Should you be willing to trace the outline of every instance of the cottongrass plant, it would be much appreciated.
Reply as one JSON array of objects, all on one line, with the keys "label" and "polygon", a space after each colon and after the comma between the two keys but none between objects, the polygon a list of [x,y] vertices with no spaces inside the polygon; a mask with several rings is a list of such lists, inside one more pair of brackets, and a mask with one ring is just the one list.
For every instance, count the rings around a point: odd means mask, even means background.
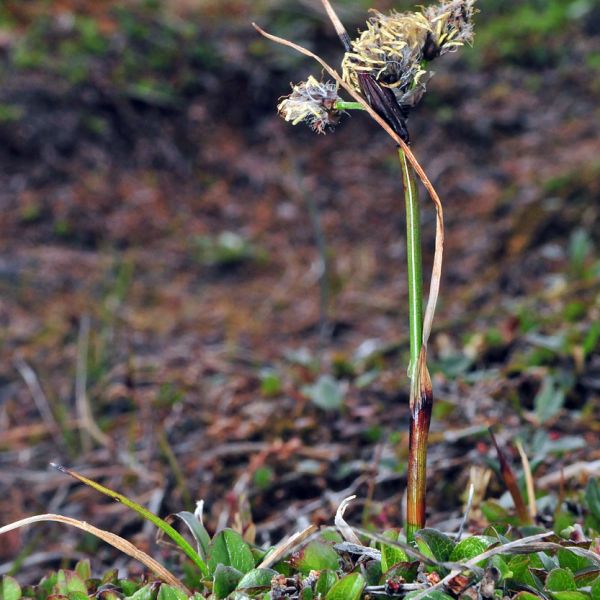
[{"label": "cottongrass plant", "polygon": [[[457,535],[452,537],[433,529],[425,528],[425,468],[428,430],[433,398],[426,360],[426,350],[439,289],[443,240],[443,213],[440,199],[409,148],[406,121],[411,108],[418,102],[431,75],[429,61],[472,41],[473,0],[453,0],[413,13],[373,14],[364,32],[352,42],[327,0],[322,1],[346,50],[342,76],[308,50],[258,29],[270,39],[289,46],[317,60],[333,80],[323,83],[313,77],[293,87],[292,93],[277,106],[283,117],[294,124],[305,122],[320,134],[339,123],[344,111],[363,108],[398,144],[406,207],[410,337],[411,419],[407,514],[407,543],[396,536],[350,527],[344,520],[344,511],[354,497],[342,501],[335,516],[336,531],[320,531],[313,525],[284,539],[274,547],[262,548],[243,536],[244,527],[219,529],[211,538],[203,523],[203,502],[199,502],[194,513],[183,511],[162,519],[134,501],[70,469],[54,464],[58,470],[135,511],[140,516],[157,527],[163,539],[169,538],[187,559],[183,580],[127,540],[82,521],[56,514],[35,515],[0,527],[0,535],[38,522],[51,521],[73,526],[95,536],[142,563],[155,578],[120,579],[115,568],[100,578],[92,578],[89,560],[78,563],[73,571],[63,569],[49,573],[37,586],[22,587],[11,576],[0,578],[0,600],[100,598],[106,600],[189,600],[319,598],[326,600],[363,600],[380,597],[416,600],[514,599],[597,600],[600,596],[600,557],[598,537],[600,526],[600,482],[589,480],[580,514],[588,513],[584,525],[591,538],[576,524],[556,533],[517,529],[504,522],[489,527],[484,534],[460,538],[469,513],[470,500]],[[423,182],[436,208],[436,246],[430,292],[425,311],[422,304],[420,221],[415,175]],[[502,475],[513,497],[521,523],[529,524],[535,515],[535,490],[525,454],[520,446],[530,503],[529,509],[520,494],[515,474],[493,437],[500,459]],[[192,545],[172,526],[177,519],[192,535]],[[344,89],[353,100],[346,102],[339,97],[339,89]]]},{"label": "cottongrass plant", "polygon": [[[325,133],[338,125],[344,112],[353,109],[364,109],[381,125],[397,144],[405,198],[409,324],[410,336],[410,423],[407,489],[406,536],[412,542],[415,532],[425,526],[427,444],[433,401],[432,385],[427,366],[427,345],[438,295],[441,272],[444,228],[442,205],[436,192],[408,146],[410,138],[407,123],[410,112],[422,98],[433,73],[429,65],[434,59],[473,41],[473,17],[475,13],[475,0],[450,0],[412,12],[392,11],[387,15],[373,9],[364,30],[352,41],[328,0],[321,0],[345,49],[341,76],[318,56],[290,41],[268,34],[255,25],[258,31],[270,39],[291,47],[317,60],[333,80],[322,82],[311,76],[304,82],[294,85],[290,95],[281,99],[278,105],[279,114],[293,125],[304,122],[318,133]],[[424,312],[423,304],[420,208],[414,172],[418,175],[428,191],[436,207],[436,245],[429,298]],[[347,102],[338,94],[342,87],[354,100]]]}]

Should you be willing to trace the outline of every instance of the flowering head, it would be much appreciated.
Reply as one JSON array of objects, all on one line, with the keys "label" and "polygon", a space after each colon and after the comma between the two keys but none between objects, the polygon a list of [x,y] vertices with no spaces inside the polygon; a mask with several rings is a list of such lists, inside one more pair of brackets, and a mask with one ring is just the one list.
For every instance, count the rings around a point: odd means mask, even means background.
[{"label": "flowering head", "polygon": [[352,41],[352,51],[346,53],[342,63],[344,79],[360,92],[360,82],[359,73],[366,73],[372,76],[379,84],[392,90],[399,104],[412,104],[409,92],[418,86],[426,72],[421,66],[421,50],[429,32],[429,23],[422,13],[399,13],[393,10],[388,16],[373,10],[373,15],[367,23],[367,29],[356,39]]},{"label": "flowering head", "polygon": [[[380,117],[408,144],[409,138],[406,122],[411,109],[418,104],[426,90],[426,86],[433,73],[429,68],[430,61],[473,41],[473,18],[475,0],[441,0],[439,4],[423,8],[418,12],[400,12],[392,10],[388,15],[373,10],[364,30],[352,41],[336,16],[333,22],[347,50],[342,61],[343,81],[354,88]],[[316,132],[322,133],[338,124],[343,111],[338,108],[345,104],[338,95],[338,84],[331,82],[321,82],[310,76],[307,81],[292,86],[292,94],[279,100],[278,109],[280,116],[294,124],[304,121]]]},{"label": "flowering head", "polygon": [[424,8],[419,12],[401,12],[391,11],[387,16],[375,10],[367,23],[367,29],[351,42],[352,49],[345,54],[342,64],[344,79],[360,92],[359,73],[367,73],[377,81],[379,85],[392,89],[398,103],[408,108],[415,106],[423,95],[427,81],[434,73],[427,68],[427,62],[460,46],[471,43],[473,39],[473,29],[472,20],[475,0],[446,0],[437,5]]},{"label": "flowering head", "polygon": [[474,7],[475,0],[450,0],[431,7],[423,8],[423,14],[431,26],[423,50],[423,59],[431,60],[450,51],[454,51],[459,47],[466,44],[471,45],[474,37],[473,26],[473,16],[476,11]]},{"label": "flowering head", "polygon": [[277,107],[280,115],[286,120],[295,125],[304,121],[317,133],[325,133],[327,128],[333,128],[339,121],[341,112],[335,108],[335,104],[339,100],[337,83],[331,82],[320,82],[311,76],[306,81],[292,86],[292,93],[288,96],[282,98]]}]

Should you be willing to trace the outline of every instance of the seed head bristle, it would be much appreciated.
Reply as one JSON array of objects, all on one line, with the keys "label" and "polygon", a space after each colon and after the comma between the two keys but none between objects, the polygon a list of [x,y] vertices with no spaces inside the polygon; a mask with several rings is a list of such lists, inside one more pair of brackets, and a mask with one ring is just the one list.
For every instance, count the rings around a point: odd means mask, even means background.
[{"label": "seed head bristle", "polygon": [[308,80],[292,86],[292,93],[288,96],[281,99],[277,107],[279,113],[285,120],[290,122],[294,125],[304,121],[317,133],[325,133],[328,128],[332,128],[339,122],[340,112],[334,108],[339,99],[337,83],[331,82],[320,82],[311,75]]},{"label": "seed head bristle", "polygon": [[476,0],[450,0],[437,5],[424,8],[422,12],[431,25],[431,36],[440,56],[463,45],[472,45],[474,36],[473,25],[473,17],[476,11],[474,5]]}]

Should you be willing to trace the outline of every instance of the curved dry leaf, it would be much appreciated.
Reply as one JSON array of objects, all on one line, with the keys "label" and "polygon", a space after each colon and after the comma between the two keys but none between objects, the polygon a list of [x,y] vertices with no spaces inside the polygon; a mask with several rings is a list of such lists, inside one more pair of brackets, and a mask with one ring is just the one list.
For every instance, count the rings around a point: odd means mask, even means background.
[{"label": "curved dry leaf", "polygon": [[349,505],[356,497],[356,495],[352,495],[342,500],[336,512],[334,523],[337,529],[345,540],[353,544],[362,545],[360,540],[351,527],[346,522],[343,517],[346,509]]},{"label": "curved dry leaf", "polygon": [[155,560],[128,541],[121,537],[111,532],[100,529],[83,521],[57,514],[42,514],[25,518],[6,525],[0,528],[0,535],[8,532],[37,522],[52,521],[70,525],[93,535],[99,538],[131,557],[140,562],[149,569],[164,582],[179,588],[188,594],[190,593],[182,582]]},{"label": "curved dry leaf", "polygon": [[311,525],[301,531],[295,533],[288,538],[282,541],[279,545],[275,547],[274,551],[266,556],[264,560],[259,564],[257,568],[269,568],[273,565],[281,560],[293,551],[309,537],[317,531],[317,527],[315,525]]}]

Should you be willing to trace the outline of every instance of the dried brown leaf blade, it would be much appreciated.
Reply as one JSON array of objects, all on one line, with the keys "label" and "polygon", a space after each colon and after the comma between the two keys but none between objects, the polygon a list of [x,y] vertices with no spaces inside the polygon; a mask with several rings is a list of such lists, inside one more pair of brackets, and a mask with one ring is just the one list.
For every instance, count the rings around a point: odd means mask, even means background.
[{"label": "dried brown leaf blade", "polygon": [[297,532],[281,542],[274,550],[273,552],[266,556],[257,568],[269,568],[276,563],[292,552],[309,537],[318,531],[316,525],[311,525],[300,532]]},{"label": "dried brown leaf blade", "polygon": [[83,521],[57,514],[48,513],[29,517],[13,522],[0,528],[0,535],[8,532],[34,523],[52,521],[69,525],[78,528],[99,538],[131,557],[140,562],[149,569],[164,582],[177,587],[188,594],[190,593],[182,582],[155,560],[151,557],[139,549],[127,540],[111,532],[100,529]]},{"label": "dried brown leaf blade", "polygon": [[208,576],[209,572],[208,567],[204,561],[196,552],[185,538],[168,523],[144,507],[125,496],[98,483],[82,475],[75,471],[51,462],[51,466],[116,501],[120,502],[137,513],[146,520],[151,522],[173,540],[180,550],[184,552],[193,563],[197,566],[204,576]]}]

